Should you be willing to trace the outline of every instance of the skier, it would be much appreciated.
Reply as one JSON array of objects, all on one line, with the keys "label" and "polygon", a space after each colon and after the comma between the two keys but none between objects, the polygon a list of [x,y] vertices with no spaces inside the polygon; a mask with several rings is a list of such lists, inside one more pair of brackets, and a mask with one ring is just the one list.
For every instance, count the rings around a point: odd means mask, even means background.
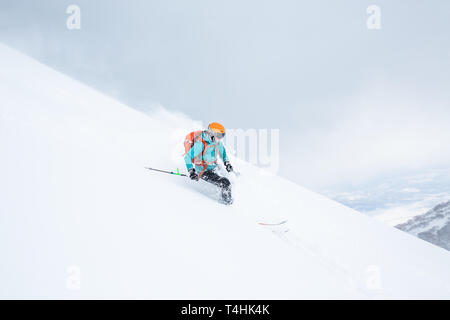
[{"label": "skier", "polygon": [[190,179],[197,181],[201,178],[203,180],[211,183],[221,188],[221,192],[222,200],[227,204],[232,204],[231,184],[228,179],[217,174],[217,157],[220,155],[227,171],[230,172],[234,170],[230,163],[224,146],[221,140],[225,135],[225,127],[219,123],[214,122],[209,125],[207,130],[194,131],[187,135],[184,144],[186,152],[184,158]]}]

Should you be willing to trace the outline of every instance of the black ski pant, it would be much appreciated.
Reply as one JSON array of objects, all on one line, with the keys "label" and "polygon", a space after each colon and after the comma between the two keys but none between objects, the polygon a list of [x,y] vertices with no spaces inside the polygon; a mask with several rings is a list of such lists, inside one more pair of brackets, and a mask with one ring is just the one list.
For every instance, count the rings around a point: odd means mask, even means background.
[{"label": "black ski pant", "polygon": [[209,171],[205,171],[201,176],[201,180],[202,179],[215,185],[219,187],[223,190],[229,190],[230,188],[231,183],[230,182],[227,178],[219,176],[219,175],[212,170],[207,170]]}]

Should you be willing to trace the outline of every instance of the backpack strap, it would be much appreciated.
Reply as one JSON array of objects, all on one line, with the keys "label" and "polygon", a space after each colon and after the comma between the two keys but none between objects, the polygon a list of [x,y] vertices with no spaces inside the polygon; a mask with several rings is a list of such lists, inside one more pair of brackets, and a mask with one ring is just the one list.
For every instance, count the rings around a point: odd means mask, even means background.
[{"label": "backpack strap", "polygon": [[204,140],[202,135],[203,133],[203,131],[198,131],[196,132],[192,132],[192,142],[193,142],[192,146],[194,145],[196,141],[201,141],[203,144],[203,150],[201,154],[202,160],[208,146],[207,142]]},{"label": "backpack strap", "polygon": [[210,163],[207,162],[203,159],[206,152],[209,146],[207,142],[203,139],[203,131],[196,136],[197,140],[198,140],[202,141],[203,145],[203,150],[201,155],[201,159],[203,166],[203,168],[199,175],[200,178],[206,170]]}]

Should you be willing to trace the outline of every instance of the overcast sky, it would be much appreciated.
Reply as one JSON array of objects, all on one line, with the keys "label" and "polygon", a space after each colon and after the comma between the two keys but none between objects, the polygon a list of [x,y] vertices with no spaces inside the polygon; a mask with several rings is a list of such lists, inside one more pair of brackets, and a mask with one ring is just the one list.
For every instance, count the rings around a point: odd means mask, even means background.
[{"label": "overcast sky", "polygon": [[[369,181],[374,178],[432,167],[447,166],[450,158],[450,1],[391,0],[387,1],[337,0],[302,1],[296,0],[219,1],[203,0],[71,0],[0,0],[0,41],[25,53],[140,110],[146,111],[156,104],[185,113],[196,120],[222,122],[229,128],[280,129],[281,148],[280,159],[280,174],[297,182],[316,189]],[[81,8],[81,30],[68,30],[66,26],[66,9],[72,3]],[[366,25],[368,6],[373,4],[381,7],[381,30],[369,30]]]}]

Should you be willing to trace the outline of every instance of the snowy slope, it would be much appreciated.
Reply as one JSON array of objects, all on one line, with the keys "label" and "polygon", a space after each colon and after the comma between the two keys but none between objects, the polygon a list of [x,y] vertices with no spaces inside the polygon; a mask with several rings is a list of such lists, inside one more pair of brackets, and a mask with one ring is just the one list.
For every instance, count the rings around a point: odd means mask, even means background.
[{"label": "snowy slope", "polygon": [[421,215],[417,216],[402,224],[396,225],[397,228],[448,250],[450,250],[450,201],[447,201],[436,206],[432,209]]},{"label": "snowy slope", "polygon": [[[0,254],[0,298],[221,298],[225,299],[342,298],[450,298],[450,256],[448,252],[367,217],[355,211],[285,180],[238,161],[232,161],[243,176],[234,179],[235,203],[231,206],[224,206],[211,199],[204,187],[185,178],[155,173],[142,169],[147,165],[168,169],[183,168],[179,150],[182,134],[199,125],[181,115],[160,110],[148,117],[0,44]],[[285,226],[271,229],[257,223],[288,220]],[[73,270],[79,270],[80,287],[73,286]]]}]

